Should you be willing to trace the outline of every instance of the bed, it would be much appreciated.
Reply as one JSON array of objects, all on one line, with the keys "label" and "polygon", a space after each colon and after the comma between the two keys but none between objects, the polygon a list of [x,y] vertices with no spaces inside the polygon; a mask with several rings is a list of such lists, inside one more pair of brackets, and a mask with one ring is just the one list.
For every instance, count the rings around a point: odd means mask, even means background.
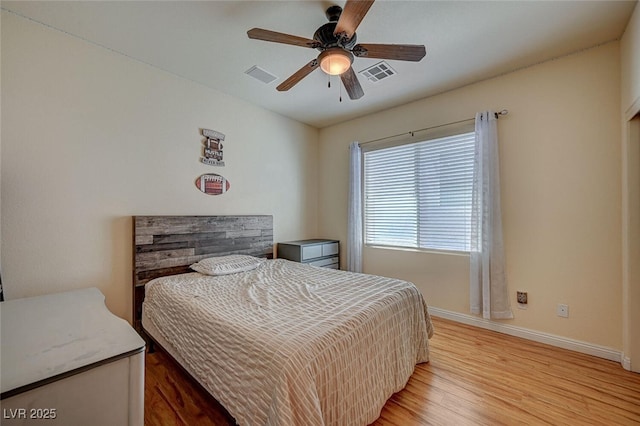
[{"label": "bed", "polygon": [[[417,363],[429,361],[428,340],[433,332],[425,301],[414,285],[401,280],[315,267],[272,257],[272,218],[268,216],[216,216],[176,217],[136,216],[134,220],[135,257],[134,262],[134,314],[139,315],[139,329],[162,347],[242,425],[367,425],[375,420],[389,397],[405,386]],[[189,265],[213,257],[223,265],[229,255],[252,255],[252,268],[240,272],[214,276],[191,271]]]}]

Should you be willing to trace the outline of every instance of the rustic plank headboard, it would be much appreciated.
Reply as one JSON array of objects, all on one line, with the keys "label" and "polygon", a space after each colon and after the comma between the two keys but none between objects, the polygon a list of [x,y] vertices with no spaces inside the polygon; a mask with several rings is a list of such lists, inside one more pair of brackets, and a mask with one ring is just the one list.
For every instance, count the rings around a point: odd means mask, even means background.
[{"label": "rustic plank headboard", "polygon": [[164,276],[190,272],[189,265],[205,258],[230,254],[246,254],[258,257],[273,258],[273,217],[269,215],[255,215],[253,216],[133,216],[133,320],[136,330],[141,331],[142,303],[144,299],[144,285],[152,279]]}]

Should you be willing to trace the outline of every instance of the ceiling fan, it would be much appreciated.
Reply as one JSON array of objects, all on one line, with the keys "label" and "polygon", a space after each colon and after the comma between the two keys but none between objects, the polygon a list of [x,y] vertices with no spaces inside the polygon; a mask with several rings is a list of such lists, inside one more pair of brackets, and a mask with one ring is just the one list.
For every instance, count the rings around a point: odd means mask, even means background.
[{"label": "ceiling fan", "polygon": [[316,59],[310,61],[277,87],[277,91],[285,91],[289,90],[318,67],[330,75],[339,75],[351,100],[360,99],[365,94],[352,67],[354,56],[359,57],[409,61],[418,62],[426,55],[425,45],[393,44],[356,44],[356,29],[375,0],[347,0],[344,9],[336,5],[329,7],[326,11],[326,15],[330,22],[317,29],[312,39],[287,34],[258,28],[253,28],[247,32],[249,38],[316,49],[321,52]]}]

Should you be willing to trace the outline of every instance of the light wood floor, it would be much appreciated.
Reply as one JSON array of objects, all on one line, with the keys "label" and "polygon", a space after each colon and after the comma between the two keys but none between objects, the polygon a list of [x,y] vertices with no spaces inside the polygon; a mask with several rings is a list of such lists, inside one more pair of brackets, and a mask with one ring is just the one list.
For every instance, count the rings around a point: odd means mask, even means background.
[{"label": "light wood floor", "polygon": [[[433,317],[436,334],[431,340],[431,362],[418,365],[405,390],[391,396],[374,426],[393,425],[403,426],[420,425],[515,425],[529,424],[576,425],[627,425],[640,424],[640,375],[626,371],[617,363]],[[234,420],[219,404],[184,374],[161,350],[146,355],[145,424],[149,426],[162,425],[235,425]]]}]

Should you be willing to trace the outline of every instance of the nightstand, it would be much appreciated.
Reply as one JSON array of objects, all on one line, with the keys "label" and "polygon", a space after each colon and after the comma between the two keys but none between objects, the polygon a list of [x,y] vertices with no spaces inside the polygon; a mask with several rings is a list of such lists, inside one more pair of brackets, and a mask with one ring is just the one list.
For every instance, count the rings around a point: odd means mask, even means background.
[{"label": "nightstand", "polygon": [[277,254],[278,258],[282,258],[315,266],[325,267],[335,269],[339,269],[339,260],[340,256],[339,249],[339,241],[327,239],[310,239],[306,240],[293,241],[278,243],[278,250]]},{"label": "nightstand", "polygon": [[144,422],[144,356],[145,342],[126,321],[110,313],[104,303],[105,297],[96,287],[7,301],[0,303],[2,327],[1,366],[1,379],[3,416],[2,425],[40,424],[45,425],[83,425],[108,426],[117,425],[142,426]]}]

